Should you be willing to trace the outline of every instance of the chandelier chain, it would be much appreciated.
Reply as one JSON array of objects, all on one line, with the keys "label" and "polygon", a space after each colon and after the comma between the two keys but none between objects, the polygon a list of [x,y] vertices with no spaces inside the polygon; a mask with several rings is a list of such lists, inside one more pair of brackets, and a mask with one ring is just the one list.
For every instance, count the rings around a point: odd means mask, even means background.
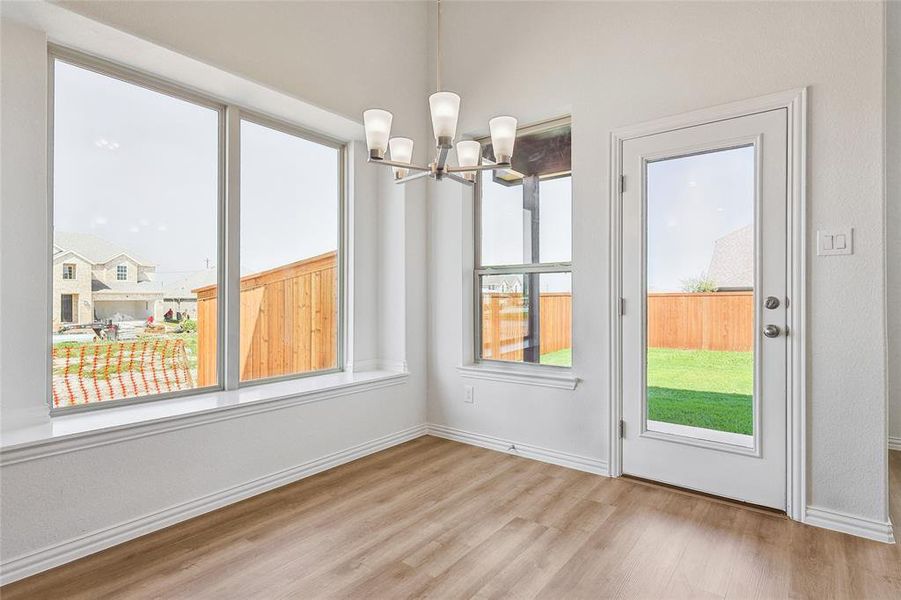
[{"label": "chandelier chain", "polygon": [[441,70],[442,60],[441,27],[441,0],[436,0],[436,6],[437,19],[436,26],[436,92],[441,90]]}]

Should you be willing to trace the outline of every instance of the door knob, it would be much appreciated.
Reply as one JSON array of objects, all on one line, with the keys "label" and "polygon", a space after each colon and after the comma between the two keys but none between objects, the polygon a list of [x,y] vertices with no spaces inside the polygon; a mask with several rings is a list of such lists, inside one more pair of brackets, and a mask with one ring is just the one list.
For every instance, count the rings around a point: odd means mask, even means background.
[{"label": "door knob", "polygon": [[766,337],[771,338],[775,338],[779,336],[781,332],[780,328],[775,325],[769,324],[764,327],[763,333]]},{"label": "door knob", "polygon": [[780,300],[774,296],[768,296],[764,302],[764,308],[772,310],[778,308],[780,304]]}]

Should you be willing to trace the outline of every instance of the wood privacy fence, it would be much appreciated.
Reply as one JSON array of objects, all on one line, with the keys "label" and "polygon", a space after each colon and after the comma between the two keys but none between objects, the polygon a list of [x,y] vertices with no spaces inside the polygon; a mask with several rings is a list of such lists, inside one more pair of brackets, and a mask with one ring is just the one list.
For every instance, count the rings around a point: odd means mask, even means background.
[{"label": "wood privacy fence", "polygon": [[749,351],[753,349],[754,329],[753,316],[754,308],[752,291],[734,292],[694,293],[648,293],[647,313],[648,327],[648,347],[671,348],[728,351]]},{"label": "wood privacy fence", "polygon": [[[482,356],[486,358],[518,361],[523,359],[523,341],[528,332],[527,307],[522,293],[499,293],[489,292],[482,295]],[[540,346],[542,355],[571,347],[572,317],[571,292],[561,293],[540,293]]]},{"label": "wood privacy fence", "polygon": [[[288,374],[335,368],[337,364],[337,338],[338,308],[336,252],[325,254],[240,278],[240,329],[239,344],[241,380],[245,381]],[[198,299],[198,386],[215,385],[216,378],[217,285],[194,289]]]},{"label": "wood privacy fence", "polygon": [[[706,293],[652,293],[648,295],[648,346],[658,348],[693,349],[735,351],[749,351],[753,349],[753,291]],[[523,360],[523,341],[528,332],[527,312],[523,295],[519,293],[488,293],[482,295],[482,357],[506,360]],[[541,325],[540,338],[541,354],[572,347],[572,306],[570,293],[542,293],[540,297]]]}]

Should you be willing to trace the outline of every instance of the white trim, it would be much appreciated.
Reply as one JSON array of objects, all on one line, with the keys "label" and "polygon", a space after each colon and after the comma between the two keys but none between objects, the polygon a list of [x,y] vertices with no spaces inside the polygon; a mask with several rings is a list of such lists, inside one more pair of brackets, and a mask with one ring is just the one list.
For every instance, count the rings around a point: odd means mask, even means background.
[{"label": "white trim", "polygon": [[509,367],[488,365],[484,362],[471,365],[458,365],[457,369],[461,376],[472,379],[480,379],[527,385],[573,390],[577,387],[579,380],[570,370],[551,367],[529,367],[525,365],[513,365]]},{"label": "white trim", "polygon": [[[80,420],[95,420],[112,419],[118,414],[133,410],[142,411],[183,403],[190,406],[204,396],[217,404],[213,408],[136,422],[130,422],[69,433],[37,432],[38,438],[11,444],[0,448],[0,467],[144,437],[275,410],[282,410],[287,408],[406,383],[409,374],[403,373],[372,372],[365,378],[354,379],[343,373],[322,376],[324,381],[340,380],[324,388],[298,391],[297,386],[314,384],[316,378],[299,379],[251,387],[232,392],[214,392],[208,395],[201,395],[149,404],[127,406],[55,418],[56,423],[71,423]],[[25,431],[23,436],[37,433]],[[232,404],[218,404],[229,401],[238,403]],[[280,393],[275,390],[293,390]],[[11,434],[3,436],[10,439]]]},{"label": "white trim", "polygon": [[806,524],[890,544],[895,543],[891,521],[880,522],[849,514],[812,506],[808,506],[803,520]]},{"label": "white trim", "polygon": [[66,563],[200,515],[285,485],[419,437],[426,435],[426,425],[417,425],[412,427],[356,445],[263,477],[156,512],[47,547],[28,554],[12,558],[0,565],[0,586]]},{"label": "white trim", "polygon": [[726,431],[722,431],[693,426],[652,420],[647,419],[647,430],[639,435],[645,437],[668,440],[675,438],[681,443],[688,443],[697,442],[697,445],[708,448],[729,451],[738,451],[738,453],[759,456],[754,436]]},{"label": "white trim", "polygon": [[382,370],[397,373],[409,373],[408,369],[407,362],[402,360],[370,359],[365,359],[349,363],[348,369],[353,372],[361,372]]},{"label": "white trim", "polygon": [[901,451],[901,436],[889,436],[888,441],[888,446],[889,450],[897,451]]},{"label": "white trim", "polygon": [[622,358],[621,319],[618,300],[622,295],[621,268],[622,218],[621,201],[622,143],[627,140],[782,108],[787,110],[789,209],[788,233],[790,240],[788,277],[791,302],[787,310],[789,323],[788,380],[786,513],[794,520],[804,521],[807,494],[806,389],[806,244],[806,155],[807,119],[806,87],[726,104],[616,129],[611,133],[609,185],[610,236],[609,261],[610,285],[610,406],[608,423],[610,476],[622,475],[622,449],[618,426],[622,416]]},{"label": "white trim", "polygon": [[608,466],[606,461],[599,459],[526,444],[491,436],[436,424],[427,424],[427,431],[429,435],[535,460],[598,475],[608,476]]}]

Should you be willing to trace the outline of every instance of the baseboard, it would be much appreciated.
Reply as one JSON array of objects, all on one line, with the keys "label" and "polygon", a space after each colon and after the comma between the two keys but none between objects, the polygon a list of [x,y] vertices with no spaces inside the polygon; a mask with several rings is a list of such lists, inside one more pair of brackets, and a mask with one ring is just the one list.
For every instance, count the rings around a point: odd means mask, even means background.
[{"label": "baseboard", "polygon": [[436,424],[427,425],[429,435],[435,436],[489,449],[553,464],[586,472],[605,476],[609,475],[607,462],[602,460],[549,449],[513,441]]},{"label": "baseboard", "polygon": [[895,543],[892,522],[881,522],[839,512],[816,507],[808,506],[806,512],[804,520],[806,524],[849,534],[890,544]]},{"label": "baseboard", "polygon": [[427,431],[426,425],[418,425],[325,456],[269,475],[126,522],[100,530],[0,563],[0,585],[4,585],[89,555],[141,536],[324,471],[368,455],[425,435]]},{"label": "baseboard", "polygon": [[889,450],[901,451],[901,437],[897,437],[889,436],[888,440],[888,444]]}]

